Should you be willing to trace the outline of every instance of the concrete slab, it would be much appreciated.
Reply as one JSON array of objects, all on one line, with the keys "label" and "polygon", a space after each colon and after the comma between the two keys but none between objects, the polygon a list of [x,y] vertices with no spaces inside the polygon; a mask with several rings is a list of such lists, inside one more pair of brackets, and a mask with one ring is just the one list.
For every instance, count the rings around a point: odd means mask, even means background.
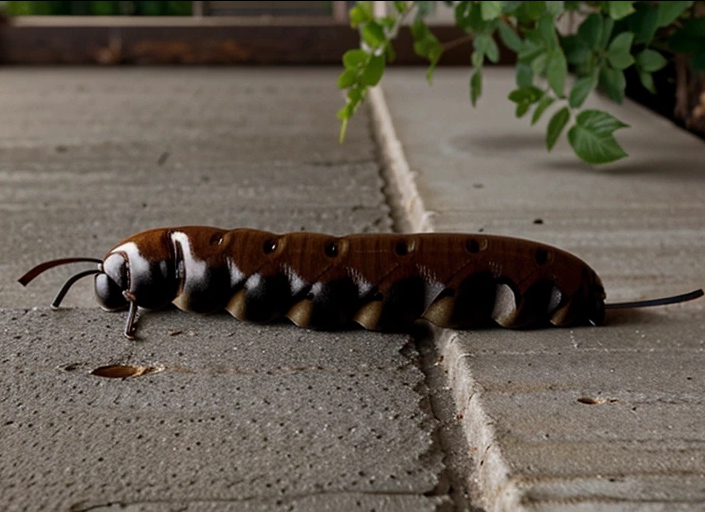
[{"label": "concrete slab", "polygon": [[[515,120],[513,104],[505,98],[514,86],[512,69],[488,69],[482,97],[474,110],[467,100],[467,70],[441,69],[430,88],[419,70],[395,70],[384,78],[387,103],[412,172],[417,173],[416,183],[435,231],[466,231],[517,236],[543,241],[569,250],[589,262],[600,274],[611,299],[652,296],[691,288],[705,272],[703,260],[692,256],[703,249],[702,221],[705,217],[705,173],[702,140],[675,128],[671,123],[628,101],[620,107],[597,95],[591,96],[584,107],[605,109],[632,126],[615,133],[631,157],[605,167],[593,168],[577,159],[563,137],[549,154],[544,147],[545,127],[551,112],[544,113],[544,120],[531,128],[528,119]],[[682,245],[692,250],[681,251]]]},{"label": "concrete slab", "polygon": [[[75,69],[60,71],[31,69],[3,69],[1,90],[8,120],[0,128],[0,225],[5,243],[0,247],[0,306],[30,307],[46,303],[73,269],[63,268],[42,276],[25,291],[16,285],[16,278],[39,261],[71,255],[102,257],[108,249],[127,236],[152,227],[187,225],[213,225],[225,228],[247,226],[279,231],[324,231],[336,234],[391,229],[374,150],[363,118],[357,120],[344,147],[337,143],[335,112],[341,97],[329,82],[335,71],[286,72],[274,69],[225,70],[139,69]],[[95,304],[89,286],[70,291],[66,305],[87,307]]]},{"label": "concrete slab", "polygon": [[[24,290],[15,279],[40,261],[71,255],[101,256],[122,238],[151,227],[190,224],[338,233],[391,230],[373,141],[364,112],[353,122],[345,146],[338,145],[335,113],[342,99],[335,85],[337,70],[267,69],[4,69],[0,70],[0,105],[5,117],[0,129],[0,363],[0,505],[3,510],[399,510],[442,510],[452,505],[438,425],[412,338],[359,331],[333,334],[301,330],[287,323],[264,326],[241,324],[227,315],[199,316],[173,311],[145,315],[140,322],[140,340],[132,343],[121,336],[123,317],[97,309],[89,281],[78,283],[65,299],[65,309],[52,313],[47,304],[74,268],[62,267],[46,273]],[[128,379],[98,377],[90,372],[107,364],[149,367],[156,371]]]},{"label": "concrete slab", "polygon": [[[705,436],[701,407],[705,399],[705,381],[702,374],[705,350],[705,300],[645,311],[609,315],[607,327],[528,331],[488,330],[473,332],[437,331],[437,342],[476,463],[474,475],[480,486],[478,501],[489,510],[691,510],[704,508]],[[554,244],[584,258],[603,278],[609,300],[636,299],[689,291],[705,284],[705,260],[701,257],[705,235],[704,143],[629,101],[619,107],[596,95],[585,106],[606,109],[633,127],[616,133],[631,158],[597,170],[578,162],[564,140],[549,154],[544,145],[545,124],[531,128],[528,121],[516,120],[507,95],[514,86],[512,69],[488,69],[479,106],[474,110],[467,99],[468,70],[438,69],[430,90],[420,69],[399,69],[386,73],[383,88],[396,133],[425,211],[416,214],[414,229],[477,232],[518,236]]]},{"label": "concrete slab", "polygon": [[[0,312],[4,343],[0,345],[2,422],[0,477],[4,510],[93,510],[110,504],[156,506],[195,505],[194,511],[221,504],[234,510],[249,502],[252,509],[373,508],[433,510],[444,498],[422,496],[435,488],[441,455],[432,453],[431,420],[419,407],[423,375],[402,352],[409,339],[402,335],[387,337],[362,331],[331,334],[298,329],[286,324],[265,327],[241,323],[224,314],[206,318],[174,311],[145,316],[139,343],[120,338],[121,316],[90,309],[76,309],[57,312],[6,310]],[[109,364],[154,367],[158,373],[125,379],[103,378],[90,373]]]}]

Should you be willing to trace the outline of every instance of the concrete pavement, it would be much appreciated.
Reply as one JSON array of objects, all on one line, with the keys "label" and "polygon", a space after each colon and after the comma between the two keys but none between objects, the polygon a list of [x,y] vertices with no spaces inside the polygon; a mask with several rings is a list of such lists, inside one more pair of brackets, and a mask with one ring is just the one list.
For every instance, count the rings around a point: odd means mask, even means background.
[{"label": "concrete pavement", "polygon": [[[464,483],[451,486],[468,450],[448,451],[443,447],[457,422],[440,416],[455,414],[444,386],[428,387],[423,369],[435,359],[431,344],[417,346],[409,336],[354,331],[331,334],[300,329],[286,323],[263,326],[243,324],[226,315],[201,316],[175,311],[147,314],[140,320],[140,340],[132,342],[122,338],[123,315],[103,312],[95,305],[90,279],[75,284],[59,312],[47,307],[62,283],[76,268],[60,267],[42,275],[25,290],[15,280],[38,262],[71,255],[99,257],[124,237],[152,227],[202,224],[224,227],[248,226],[281,232],[303,230],[337,233],[388,231],[392,228],[374,143],[364,111],[351,125],[345,146],[338,143],[336,70],[268,69],[7,68],[0,70],[0,212],[0,369],[0,510],[158,510],[443,510],[463,501]],[[141,376],[128,379],[104,378],[91,373],[109,365],[131,366]]]},{"label": "concrete pavement", "polygon": [[[606,327],[528,331],[436,332],[436,339],[475,462],[472,478],[479,484],[477,503],[492,511],[537,510],[705,510],[705,300],[690,303],[608,315]],[[603,278],[609,301],[655,297],[688,291],[705,285],[705,144],[632,102],[617,106],[596,95],[587,100],[586,108],[603,108],[633,127],[616,133],[631,158],[595,170],[577,160],[564,139],[548,154],[543,143],[546,121],[532,128],[527,120],[515,120],[513,105],[505,98],[514,86],[512,69],[487,69],[480,105],[474,110],[468,102],[468,69],[438,69],[431,89],[420,69],[389,71],[373,100],[383,151],[402,191],[398,208],[412,230],[477,232],[518,236],[557,245],[585,259]]]},{"label": "concrete pavement", "polygon": [[[430,91],[421,69],[389,70],[383,80],[386,102],[374,95],[372,120],[362,108],[352,123],[344,146],[338,145],[335,112],[341,101],[334,70],[276,69],[7,69],[0,70],[0,212],[0,341],[0,501],[6,510],[466,510],[478,505],[487,510],[705,510],[704,401],[705,301],[609,316],[606,327],[525,331],[434,331],[435,343],[426,338],[363,332],[320,333],[281,323],[265,326],[240,323],[226,315],[201,316],[174,311],[147,314],[140,320],[141,340],[132,343],[121,336],[123,317],[98,310],[89,280],[73,286],[61,311],[49,311],[48,303],[74,268],[58,267],[23,288],[14,280],[37,262],[70,255],[98,256],[127,235],[156,226],[192,224],[335,233],[389,231],[394,225],[419,230],[479,232],[520,236],[554,244],[581,256],[599,271],[611,301],[684,292],[705,284],[703,143],[633,104],[618,107],[590,98],[634,127],[617,133],[632,158],[596,172],[577,162],[563,142],[546,155],[542,129],[514,119],[512,106],[505,99],[513,80],[508,70],[487,70],[484,96],[476,111],[467,102],[467,70],[439,69]],[[402,199],[391,186],[382,195],[381,158],[400,173]],[[91,373],[110,365],[132,366],[135,379],[103,378]]]}]

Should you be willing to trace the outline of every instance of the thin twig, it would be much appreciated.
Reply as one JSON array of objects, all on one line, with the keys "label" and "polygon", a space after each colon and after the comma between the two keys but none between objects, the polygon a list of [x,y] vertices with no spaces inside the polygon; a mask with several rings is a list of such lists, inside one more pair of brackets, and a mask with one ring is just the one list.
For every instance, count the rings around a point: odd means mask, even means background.
[{"label": "thin twig", "polygon": [[468,42],[474,41],[474,35],[469,34],[467,35],[448,42],[441,44],[444,52]]}]

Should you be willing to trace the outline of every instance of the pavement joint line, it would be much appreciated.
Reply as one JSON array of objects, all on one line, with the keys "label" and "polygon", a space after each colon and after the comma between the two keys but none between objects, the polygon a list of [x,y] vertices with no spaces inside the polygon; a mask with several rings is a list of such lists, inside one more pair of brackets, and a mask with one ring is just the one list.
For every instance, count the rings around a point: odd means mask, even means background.
[{"label": "pavement joint line", "polygon": [[[471,474],[465,475],[468,482],[475,481],[477,489],[472,499],[489,511],[500,510],[517,510],[521,508],[519,491],[511,479],[509,467],[500,450],[493,421],[486,413],[481,397],[475,391],[479,388],[469,369],[462,364],[462,360],[471,356],[459,348],[457,334],[451,330],[433,328],[433,340],[439,353],[443,356],[449,385],[468,445],[477,449],[470,454],[474,468]],[[397,211],[398,222],[402,231],[423,232],[435,232],[432,212],[426,209],[415,180],[415,174],[411,169],[398,136],[381,86],[374,86],[368,93],[375,137],[381,152],[384,164],[383,171],[386,180],[389,184],[393,201],[392,209]]]},{"label": "pavement joint line", "polygon": [[403,230],[417,232],[435,232],[432,220],[433,212],[427,210],[416,185],[414,173],[411,169],[405,156],[402,144],[397,135],[390,112],[385,99],[383,90],[380,85],[370,89],[368,96],[370,101],[375,137],[380,148],[384,162],[385,176],[396,194],[396,209],[403,213],[401,220]]},{"label": "pavement joint line", "polygon": [[462,417],[461,421],[468,443],[473,449],[474,475],[467,475],[476,482],[479,494],[475,498],[487,511],[502,510],[520,510],[520,493],[510,475],[509,467],[496,441],[497,437],[494,427],[494,420],[486,413],[479,387],[468,369],[463,364],[463,356],[467,355],[457,342],[460,338],[451,331],[437,329],[436,340],[439,352],[443,355],[448,374],[448,381],[452,390],[458,412]]}]

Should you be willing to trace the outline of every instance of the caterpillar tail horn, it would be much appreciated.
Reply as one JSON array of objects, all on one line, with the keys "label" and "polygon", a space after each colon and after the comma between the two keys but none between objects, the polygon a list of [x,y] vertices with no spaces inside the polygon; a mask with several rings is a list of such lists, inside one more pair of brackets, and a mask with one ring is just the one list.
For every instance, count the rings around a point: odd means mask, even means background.
[{"label": "caterpillar tail horn", "polygon": [[641,308],[659,306],[684,302],[693,300],[702,297],[705,293],[701,288],[688,293],[678,295],[653,299],[638,301],[615,303],[611,303],[605,304],[605,309],[622,309]]}]

